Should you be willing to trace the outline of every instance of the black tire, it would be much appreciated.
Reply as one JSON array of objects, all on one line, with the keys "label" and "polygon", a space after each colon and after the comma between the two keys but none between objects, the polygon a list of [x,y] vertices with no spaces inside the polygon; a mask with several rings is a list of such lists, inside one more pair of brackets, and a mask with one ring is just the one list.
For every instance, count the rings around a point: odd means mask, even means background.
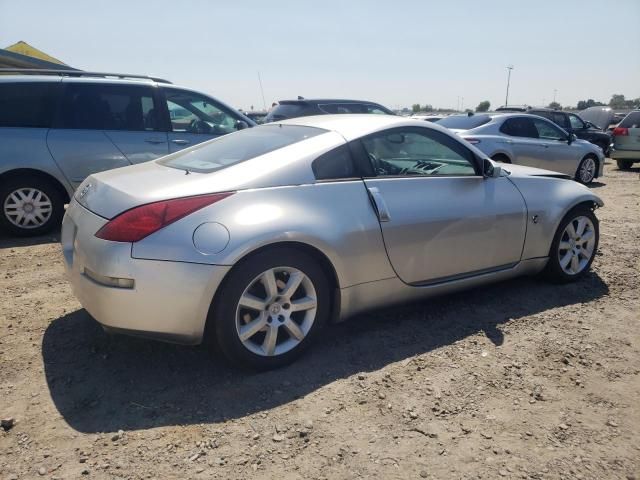
[{"label": "black tire", "polygon": [[493,160],[498,162],[510,164],[512,162],[511,161],[507,155],[501,154],[496,154],[491,157],[492,159]]},{"label": "black tire", "polygon": [[[329,284],[322,268],[311,256],[295,248],[273,247],[251,256],[234,267],[224,281],[212,304],[212,310],[207,327],[207,341],[214,344],[232,364],[257,370],[267,370],[282,367],[294,361],[313,343],[322,327],[327,323],[331,310]],[[267,270],[280,267],[287,267],[299,270],[310,280],[315,290],[317,303],[316,314],[310,329],[302,341],[290,350],[279,355],[267,356],[254,353],[241,342],[236,325],[236,315],[240,299],[246,289],[254,282],[257,277]]]},{"label": "black tire", "polygon": [[[570,283],[578,280],[588,272],[596,255],[599,242],[599,222],[592,209],[585,205],[581,205],[568,212],[561,222],[555,234],[549,253],[549,259],[547,264],[543,273],[548,280],[554,283]],[[593,247],[591,258],[580,272],[575,274],[568,274],[562,267],[560,263],[560,253],[559,246],[566,229],[569,223],[574,221],[581,216],[587,217],[594,226],[595,244]]]},{"label": "black tire", "polygon": [[619,160],[616,160],[617,165],[620,170],[627,170],[632,168],[634,162],[631,160],[623,160],[617,159]]},{"label": "black tire", "polygon": [[[42,178],[25,176],[11,178],[0,184],[0,227],[10,234],[15,236],[28,237],[41,235],[47,233],[60,226],[64,213],[64,196],[60,191],[52,182]],[[37,190],[46,196],[51,205],[50,213],[44,222],[38,225],[30,225],[22,227],[16,223],[17,218],[14,216],[9,216],[4,206],[10,201],[10,196],[17,191],[26,191],[28,190]]]},{"label": "black tire", "polygon": [[[588,154],[590,155],[585,156],[580,163],[577,168],[575,176],[575,180],[582,184],[587,185],[591,183],[596,177],[599,170],[599,161],[594,155]],[[588,179],[583,179],[580,174],[581,170],[583,166],[588,160],[593,160],[595,164],[593,175]]]}]

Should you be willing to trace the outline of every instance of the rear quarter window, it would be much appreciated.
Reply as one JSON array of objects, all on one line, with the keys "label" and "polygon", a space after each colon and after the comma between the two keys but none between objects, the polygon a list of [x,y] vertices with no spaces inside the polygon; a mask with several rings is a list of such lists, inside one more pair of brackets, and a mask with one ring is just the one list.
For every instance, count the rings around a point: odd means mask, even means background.
[{"label": "rear quarter window", "polygon": [[57,93],[59,89],[57,84],[46,82],[17,82],[15,83],[0,83],[0,127],[47,128],[51,126],[53,116],[56,103]]},{"label": "rear quarter window", "polygon": [[342,145],[318,157],[312,164],[312,168],[314,175],[317,180],[332,180],[352,178],[357,177],[355,166],[348,145]]}]

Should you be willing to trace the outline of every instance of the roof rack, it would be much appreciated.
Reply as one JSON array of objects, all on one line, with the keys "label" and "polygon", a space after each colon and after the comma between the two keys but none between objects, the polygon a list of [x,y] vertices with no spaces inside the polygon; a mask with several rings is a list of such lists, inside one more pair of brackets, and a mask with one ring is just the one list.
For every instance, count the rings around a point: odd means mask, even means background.
[{"label": "roof rack", "polygon": [[127,78],[140,79],[145,79],[154,81],[161,83],[171,84],[172,82],[161,78],[149,76],[118,73],[96,72],[91,72],[79,70],[34,69],[22,68],[0,68],[0,74],[7,73],[33,74],[38,75],[56,75],[74,77],[115,77],[123,79]]}]

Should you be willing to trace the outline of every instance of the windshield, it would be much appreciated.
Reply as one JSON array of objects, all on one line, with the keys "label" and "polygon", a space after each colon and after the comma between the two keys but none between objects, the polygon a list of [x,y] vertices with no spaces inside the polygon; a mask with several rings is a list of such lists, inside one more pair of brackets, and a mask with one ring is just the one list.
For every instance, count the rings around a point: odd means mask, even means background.
[{"label": "windshield", "polygon": [[489,116],[483,115],[474,115],[470,116],[466,115],[454,115],[436,121],[437,124],[447,128],[454,129],[469,130],[478,127],[487,123],[491,120]]},{"label": "windshield", "polygon": [[210,173],[221,169],[265,154],[327,132],[327,130],[313,127],[290,125],[264,125],[224,136],[191,149],[185,150],[172,155],[163,160],[158,160],[159,164],[174,168],[201,173]]}]

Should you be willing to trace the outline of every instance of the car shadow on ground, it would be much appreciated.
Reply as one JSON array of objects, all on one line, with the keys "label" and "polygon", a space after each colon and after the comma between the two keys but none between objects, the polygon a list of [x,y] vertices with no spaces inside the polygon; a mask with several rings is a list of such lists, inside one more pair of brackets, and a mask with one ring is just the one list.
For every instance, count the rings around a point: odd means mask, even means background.
[{"label": "car shadow on ground", "polygon": [[2,230],[0,230],[0,249],[11,248],[15,248],[53,243],[56,243],[60,241],[60,232],[59,229],[51,232],[45,235],[30,237],[21,237],[13,236]]},{"label": "car shadow on ground", "polygon": [[292,365],[279,370],[263,373],[253,373],[231,367],[214,358],[202,347],[186,347],[121,336],[107,336],[83,309],[55,319],[44,333],[42,349],[46,378],[54,404],[69,425],[80,432],[104,432],[189,424],[214,423],[267,410],[292,401],[336,380],[358,373],[377,370],[389,364],[432,351],[482,331],[496,345],[508,342],[500,327],[506,321],[519,319],[552,308],[592,301],[608,293],[608,287],[595,273],[591,273],[580,282],[561,286],[548,284],[534,278],[524,278],[414,304],[382,310],[327,327],[314,348]]}]

